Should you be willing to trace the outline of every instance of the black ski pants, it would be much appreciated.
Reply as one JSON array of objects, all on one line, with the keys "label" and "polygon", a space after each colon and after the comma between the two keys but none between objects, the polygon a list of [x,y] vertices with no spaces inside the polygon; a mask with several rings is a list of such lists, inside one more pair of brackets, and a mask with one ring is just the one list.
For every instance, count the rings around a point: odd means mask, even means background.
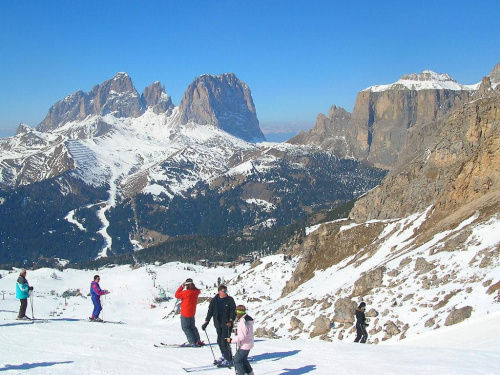
[{"label": "black ski pants", "polygon": [[231,336],[231,327],[227,327],[226,325],[223,325],[219,327],[216,327],[217,335],[217,342],[221,351],[222,356],[228,361],[232,360],[232,355],[230,345],[230,343],[225,340]]},{"label": "black ski pants", "polygon": [[366,343],[366,342],[368,335],[366,330],[366,326],[362,323],[361,322],[357,322],[356,325],[356,330],[357,334],[355,339],[354,342]]}]

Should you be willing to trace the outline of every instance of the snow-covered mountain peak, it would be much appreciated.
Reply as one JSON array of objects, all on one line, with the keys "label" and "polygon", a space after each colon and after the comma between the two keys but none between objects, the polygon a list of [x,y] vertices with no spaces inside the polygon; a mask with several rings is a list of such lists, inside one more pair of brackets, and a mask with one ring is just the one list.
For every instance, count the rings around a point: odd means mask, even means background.
[{"label": "snow-covered mountain peak", "polygon": [[476,85],[464,85],[460,84],[449,75],[444,73],[437,73],[431,70],[425,70],[421,73],[413,73],[404,75],[397,81],[391,84],[370,86],[362,91],[375,92],[380,92],[397,89],[420,90],[444,90],[459,91],[464,90],[471,91],[477,89],[478,84]]}]

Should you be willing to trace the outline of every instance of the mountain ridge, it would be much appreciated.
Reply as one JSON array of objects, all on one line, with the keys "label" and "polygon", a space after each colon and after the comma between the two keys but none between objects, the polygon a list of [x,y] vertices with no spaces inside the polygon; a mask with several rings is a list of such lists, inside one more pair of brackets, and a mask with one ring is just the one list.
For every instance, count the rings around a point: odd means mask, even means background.
[{"label": "mountain ridge", "polygon": [[490,92],[499,90],[500,74],[500,63],[498,63],[489,74],[479,83],[472,85],[461,85],[447,74],[439,74],[428,70],[418,74],[406,74],[393,84],[371,86],[359,92],[352,113],[346,112],[346,116],[350,116],[346,121],[340,122],[329,116],[319,115],[315,127],[310,131],[301,133],[286,142],[294,144],[313,144],[335,153],[338,157],[351,157],[365,161],[371,165],[390,170],[396,162],[403,146],[409,129],[416,125],[435,121],[461,105],[486,95]]}]

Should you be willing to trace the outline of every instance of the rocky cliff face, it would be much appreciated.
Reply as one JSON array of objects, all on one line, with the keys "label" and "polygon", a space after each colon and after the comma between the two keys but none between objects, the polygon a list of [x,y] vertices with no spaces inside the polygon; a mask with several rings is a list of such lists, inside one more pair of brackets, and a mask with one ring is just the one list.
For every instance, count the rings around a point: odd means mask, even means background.
[{"label": "rocky cliff face", "polygon": [[[111,114],[117,118],[137,118],[149,110],[157,114],[171,115],[175,107],[167,94],[163,85],[158,81],[145,88],[140,97],[129,76],[125,73],[118,73],[115,77],[96,86],[88,93],[78,91],[68,96],[51,107],[46,117],[37,127],[37,131],[48,132],[57,129],[70,122],[81,123],[93,117],[92,124],[86,124],[87,128],[83,127],[70,129],[66,132],[72,137],[83,138],[105,134],[111,127],[99,118]],[[197,78],[188,88],[179,107],[180,121],[182,125],[192,122],[202,125],[212,125],[247,141],[260,141],[265,139],[260,129],[253,100],[248,86],[231,73],[218,76],[204,75]]]},{"label": "rocky cliff face", "polygon": [[[339,231],[345,223],[324,225],[301,244],[296,246],[293,251],[304,254],[302,262],[285,290],[289,292],[311,277],[315,269],[337,264],[352,256],[354,261],[377,251],[384,226],[392,220],[399,220],[418,213],[424,213],[424,219],[411,233],[409,247],[412,241],[418,244],[430,239],[437,233],[451,230],[468,218],[476,216],[480,220],[488,221],[500,211],[500,91],[498,86],[488,96],[468,103],[436,121],[417,125],[410,129],[397,163],[378,187],[357,201],[350,214],[352,229]],[[388,220],[384,224],[372,220]]]},{"label": "rocky cliff face", "polygon": [[152,110],[155,114],[166,113],[168,117],[171,114],[174,107],[171,99],[166,92],[164,86],[158,80],[152,84],[146,88],[145,88],[141,97],[143,103],[145,108]]},{"label": "rocky cliff face", "polygon": [[479,99],[461,107],[449,115],[438,120],[416,126],[410,130],[398,161],[381,185],[358,202],[351,213],[352,218],[358,221],[404,217],[414,212],[422,211],[434,204],[442,216],[456,212],[457,209],[474,201],[481,202],[490,196],[498,196],[500,187],[500,93],[493,93],[490,97]]},{"label": "rocky cliff face", "polygon": [[102,116],[112,113],[116,117],[139,117],[144,111],[139,95],[130,78],[126,73],[118,73],[115,77],[99,85],[94,86],[90,92],[86,93],[80,90],[68,96],[51,107],[45,119],[37,126],[37,130],[47,132],[55,129],[71,121],[81,121],[91,115]]},{"label": "rocky cliff face", "polygon": [[260,129],[250,89],[232,73],[220,75],[219,76],[205,75],[196,78],[186,91],[179,107],[181,123],[185,125],[190,121],[202,125],[212,125],[247,141],[258,141],[266,139]]},{"label": "rocky cliff face", "polygon": [[287,143],[296,144],[312,144],[331,152],[339,157],[344,157],[351,154],[351,148],[346,138],[347,128],[352,115],[343,108],[333,105],[330,110],[328,117],[322,114],[318,115],[315,127],[310,131],[298,133],[298,135],[287,141]]},{"label": "rocky cliff face", "polygon": [[408,130],[414,126],[433,121],[449,112],[454,106],[467,101],[470,97],[470,90],[450,88],[445,86],[441,87],[417,89],[411,82],[414,77],[417,84],[422,75],[412,76],[402,77],[400,81],[408,82],[410,86],[399,83],[385,87],[375,87],[364,90],[358,94],[348,132],[348,137],[352,143],[354,156],[359,159],[365,159],[375,166],[382,168],[389,168],[397,159],[404,144]]},{"label": "rocky cliff face", "polygon": [[[375,343],[393,339],[402,340],[413,335],[451,325],[498,310],[497,304],[500,299],[500,284],[498,280],[500,245],[496,233],[500,228],[500,92],[497,85],[484,96],[459,107],[437,120],[418,124],[409,129],[397,163],[379,186],[357,201],[348,219],[324,224],[299,241],[282,249],[289,254],[301,256],[281,296],[292,301],[278,312],[290,318],[290,329],[299,337],[320,335],[324,340],[341,340],[354,334],[354,307],[362,300],[369,305],[367,316],[372,318],[369,329],[370,342]],[[307,292],[312,284],[320,288],[327,284],[324,292],[312,297]],[[327,322],[332,319],[338,322],[332,330],[320,318]],[[261,322],[277,313],[266,310]],[[307,303],[307,314],[303,308]]]},{"label": "rocky cliff face", "polygon": [[468,102],[474,98],[483,97],[489,92],[495,89],[500,81],[500,64],[495,67],[490,75],[483,80],[482,84],[468,86],[459,84],[448,75],[425,71],[419,74],[405,75],[393,84],[372,86],[360,92],[357,97],[352,115],[333,106],[328,117],[319,114],[314,130],[299,134],[288,142],[296,144],[313,144],[328,150],[341,157],[353,157],[367,162],[379,168],[390,169],[397,160],[406,140],[409,129],[420,124],[424,124],[437,120],[462,104]]}]

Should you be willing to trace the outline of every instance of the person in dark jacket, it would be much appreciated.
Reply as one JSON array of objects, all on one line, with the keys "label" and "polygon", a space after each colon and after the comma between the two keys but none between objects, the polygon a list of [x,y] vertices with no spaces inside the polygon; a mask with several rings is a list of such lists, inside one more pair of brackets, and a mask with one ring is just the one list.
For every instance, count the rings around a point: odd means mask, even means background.
[{"label": "person in dark jacket", "polygon": [[218,293],[211,300],[205,322],[202,326],[202,330],[206,330],[210,320],[213,316],[214,323],[217,333],[217,342],[221,351],[222,357],[217,362],[218,365],[223,366],[228,366],[232,365],[233,360],[230,346],[231,338],[230,338],[233,325],[236,318],[236,305],[234,299],[227,294],[227,287],[221,284],[218,288]]},{"label": "person in dark jacket", "polygon": [[365,314],[366,304],[365,302],[361,302],[355,312],[356,318],[356,330],[357,334],[355,339],[354,342],[366,343],[366,342],[368,335],[366,330],[366,326],[367,326]]},{"label": "person in dark jacket", "polygon": [[94,279],[91,283],[90,291],[91,297],[94,307],[92,315],[90,318],[91,321],[103,322],[99,315],[102,309],[100,298],[101,295],[105,295],[110,292],[106,290],[101,290],[99,284],[100,276],[95,274]]},{"label": "person in dark jacket", "polygon": [[20,300],[20,307],[17,319],[20,320],[30,320],[26,315],[27,304],[28,304],[27,300],[29,296],[29,292],[33,290],[33,286],[30,286],[26,278],[27,271],[24,269],[20,271],[20,275],[17,280],[16,287],[16,298]]}]

